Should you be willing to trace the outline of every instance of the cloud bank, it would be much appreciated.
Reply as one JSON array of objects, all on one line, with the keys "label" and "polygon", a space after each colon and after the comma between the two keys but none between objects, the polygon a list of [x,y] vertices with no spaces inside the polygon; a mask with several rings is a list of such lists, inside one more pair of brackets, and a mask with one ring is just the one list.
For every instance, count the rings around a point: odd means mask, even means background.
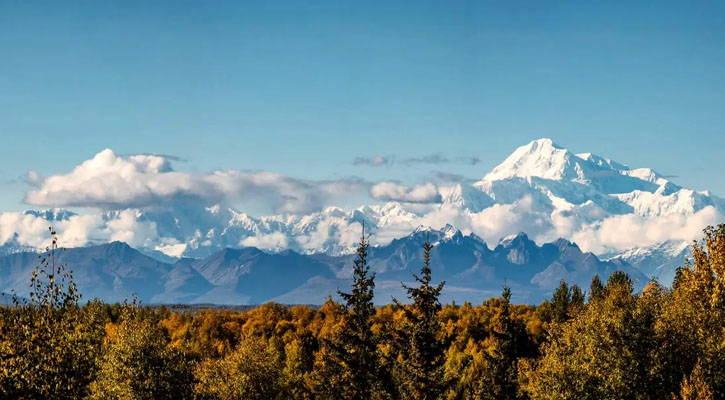
[{"label": "cloud bank", "polygon": [[[473,233],[481,237],[493,248],[502,237],[523,231],[540,244],[564,237],[575,242],[584,250],[600,254],[659,243],[668,240],[691,240],[700,238],[705,226],[725,222],[725,217],[712,206],[706,207],[691,216],[673,215],[645,218],[634,215],[615,215],[592,223],[578,215],[554,216],[543,210],[537,209],[528,195],[510,204],[497,204],[475,213],[445,204],[417,204],[425,209],[420,213],[407,212],[404,208],[368,225],[373,244],[384,245],[394,239],[407,235],[420,225],[440,229],[449,223],[466,234]],[[117,240],[126,242],[137,248],[156,248],[178,243],[177,238],[164,236],[156,222],[148,219],[140,209],[128,209],[110,213],[81,215],[73,215],[64,219],[50,222],[43,216],[14,212],[0,214],[0,246],[10,242],[34,248],[44,248],[49,242],[47,227],[51,223],[58,232],[62,246],[74,247]],[[292,218],[276,217],[263,224],[274,229],[275,224],[281,224],[281,231],[252,233],[229,245],[250,246],[273,251],[291,248],[306,252],[332,249],[335,245],[351,249],[359,239],[361,228],[360,217],[355,217],[355,213],[334,209]],[[197,232],[205,243],[209,239],[203,239],[209,232]],[[370,215],[361,218],[372,221]],[[405,194],[412,197],[410,188]]]},{"label": "cloud bank", "polygon": [[[51,220],[64,246],[71,247],[116,240],[126,242],[135,247],[170,249],[180,254],[185,243],[195,242],[202,246],[212,246],[226,228],[244,232],[230,246],[252,246],[275,251],[289,248],[309,252],[354,246],[359,237],[362,220],[369,225],[374,244],[384,244],[408,234],[420,225],[438,229],[450,224],[466,233],[474,233],[494,246],[502,237],[522,231],[541,244],[562,237],[575,241],[582,249],[600,254],[672,240],[690,240],[699,238],[704,227],[725,221],[725,217],[716,207],[707,206],[690,215],[676,214],[646,218],[635,214],[611,215],[592,202],[548,207],[541,192],[505,191],[511,195],[497,197],[497,203],[475,213],[460,205],[477,199],[467,197],[470,191],[460,191],[459,205],[444,202],[440,193],[450,193],[452,188],[431,183],[408,186],[393,181],[371,182],[358,178],[317,181],[299,179],[272,172],[258,171],[219,170],[207,173],[194,173],[175,171],[168,156],[149,154],[120,156],[107,148],[67,173],[44,177],[30,170],[25,180],[31,187],[24,198],[28,204],[45,207],[82,207],[96,209],[87,215],[69,215]],[[1,213],[0,218],[0,246],[9,243],[41,249],[48,244],[47,229],[49,218],[31,213]],[[247,204],[263,203],[274,216],[239,225],[205,214],[205,207],[218,204],[244,210]],[[368,197],[388,204],[346,211],[338,208],[324,209],[352,196]],[[162,219],[146,212],[160,204],[177,211]],[[410,161],[434,164],[451,161],[439,154]],[[464,177],[437,174],[439,181],[459,182]],[[401,162],[384,157],[359,162],[380,163]],[[554,196],[551,201],[566,202]],[[177,216],[185,221],[173,221]]]},{"label": "cloud bank", "polygon": [[331,203],[347,196],[366,191],[370,184],[358,179],[327,181],[313,181],[291,178],[275,172],[251,172],[232,170],[222,170],[209,173],[188,173],[174,171],[168,158],[157,155],[142,155],[120,156],[107,148],[73,169],[70,173],[43,177],[32,171],[28,172],[28,180],[35,188],[26,194],[24,202],[37,206],[70,207],[87,207],[105,209],[141,208],[158,204],[181,201],[196,201],[205,204],[230,203],[244,204],[250,200],[268,205],[271,211],[277,213],[305,213],[315,211]]}]

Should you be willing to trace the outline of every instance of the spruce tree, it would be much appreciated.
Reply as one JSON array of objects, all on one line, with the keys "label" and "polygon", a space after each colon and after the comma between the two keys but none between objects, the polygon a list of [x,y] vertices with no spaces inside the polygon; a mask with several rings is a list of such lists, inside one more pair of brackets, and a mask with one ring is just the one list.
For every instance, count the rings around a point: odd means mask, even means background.
[{"label": "spruce tree", "polygon": [[492,322],[491,332],[487,342],[488,352],[484,353],[485,359],[485,364],[479,380],[473,384],[472,393],[468,397],[473,399],[512,400],[519,399],[517,375],[517,367],[518,361],[523,355],[526,340],[525,328],[521,322],[512,318],[510,305],[511,291],[505,284],[501,297],[500,307]]},{"label": "spruce tree", "polygon": [[344,328],[331,340],[325,341],[322,354],[321,367],[318,376],[319,384],[316,391],[320,398],[333,399],[367,400],[379,397],[386,381],[379,363],[378,338],[372,331],[373,318],[376,312],[373,302],[375,273],[371,273],[367,260],[368,244],[363,223],[361,240],[357,250],[357,257],[354,261],[352,291],[348,292],[337,291],[344,301]]},{"label": "spruce tree", "polygon": [[571,302],[571,294],[568,286],[565,281],[561,280],[560,284],[553,294],[551,303],[552,305],[553,320],[558,323],[568,320],[569,316],[569,309]]},{"label": "spruce tree", "polygon": [[571,305],[575,307],[578,307],[584,304],[585,296],[584,292],[581,289],[578,285],[574,284],[575,285],[572,285],[570,290],[571,294]]},{"label": "spruce tree", "polygon": [[685,268],[681,267],[681,266],[676,268],[675,272],[675,276],[672,283],[671,288],[672,290],[676,290],[678,288],[684,277],[684,274]]},{"label": "spruce tree", "polygon": [[402,284],[412,302],[411,306],[404,306],[394,299],[396,305],[403,310],[405,321],[405,331],[401,333],[401,359],[398,365],[401,396],[405,399],[428,400],[441,399],[446,388],[446,383],[444,375],[444,355],[445,347],[443,341],[437,336],[441,328],[438,318],[438,313],[441,309],[439,297],[445,283],[441,282],[437,285],[431,285],[430,251],[433,247],[428,238],[423,245],[424,261],[420,276],[412,274],[419,287],[412,287]]},{"label": "spruce tree", "polygon": [[597,274],[592,279],[590,286],[589,297],[590,302],[602,298],[604,293],[604,286],[601,280]]},{"label": "spruce tree", "polygon": [[630,293],[633,289],[633,283],[630,277],[625,272],[621,271],[616,271],[611,274],[607,281],[605,288],[605,290],[609,291],[614,287],[623,286],[629,289]]}]

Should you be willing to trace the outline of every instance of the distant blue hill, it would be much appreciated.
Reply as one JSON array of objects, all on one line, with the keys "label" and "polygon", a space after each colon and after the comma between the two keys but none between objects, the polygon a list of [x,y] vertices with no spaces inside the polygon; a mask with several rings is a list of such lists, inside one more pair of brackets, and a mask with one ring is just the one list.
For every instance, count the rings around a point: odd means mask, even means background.
[{"label": "distant blue hill", "polygon": [[[85,300],[97,298],[110,302],[121,301],[135,294],[146,303],[225,304],[258,304],[271,301],[293,304],[321,304],[328,295],[335,297],[338,289],[348,290],[355,255],[331,256],[323,254],[303,255],[290,250],[279,253],[268,253],[255,248],[224,249],[202,259],[184,258],[172,263],[161,261],[140,252],[120,241],[96,246],[68,249],[60,253],[58,261],[68,265]],[[574,244],[563,239],[539,246],[523,233],[504,238],[492,249],[476,235],[464,235],[448,226],[441,231],[418,230],[385,246],[369,248],[369,260],[372,270],[376,272],[376,304],[388,303],[393,296],[403,301],[406,295],[400,286],[401,281],[411,283],[413,273],[417,273],[423,263],[421,246],[428,238],[435,244],[431,259],[434,281],[447,281],[442,297],[443,302],[480,302],[489,297],[499,295],[504,282],[512,288],[515,302],[537,303],[548,297],[562,279],[587,290],[592,277],[597,273],[604,281],[614,271],[623,270],[633,278],[637,290],[649,280],[637,269],[622,261],[602,261],[591,253],[584,253]],[[38,260],[38,254],[25,252],[0,257],[0,291],[26,296],[31,273]]]}]

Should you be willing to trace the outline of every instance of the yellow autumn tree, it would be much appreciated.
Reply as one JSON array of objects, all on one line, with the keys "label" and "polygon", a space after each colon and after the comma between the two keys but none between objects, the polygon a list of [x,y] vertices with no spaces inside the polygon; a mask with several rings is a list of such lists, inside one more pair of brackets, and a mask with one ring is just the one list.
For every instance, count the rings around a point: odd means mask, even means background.
[{"label": "yellow autumn tree", "polygon": [[206,399],[231,400],[237,399],[260,400],[268,400],[291,399],[290,393],[287,388],[283,373],[284,365],[284,359],[273,342],[265,340],[258,336],[249,336],[242,339],[234,352],[219,360],[208,360],[199,364],[195,370],[195,375],[197,379],[196,393]]},{"label": "yellow autumn tree", "polygon": [[97,378],[91,385],[91,399],[105,400],[146,399],[165,399],[174,400],[193,399],[193,363],[188,357],[177,349],[169,345],[169,341],[160,325],[150,318],[141,316],[140,308],[135,301],[122,307],[120,321],[116,324],[108,324]]},{"label": "yellow autumn tree", "polygon": [[679,397],[677,396],[673,396],[673,400],[712,400],[714,397],[712,390],[706,381],[699,363],[698,363],[693,370],[689,377],[683,378]]},{"label": "yellow autumn tree", "polygon": [[638,296],[632,293],[631,282],[620,277],[617,281],[608,283],[604,297],[586,307],[574,319],[555,325],[552,329],[548,342],[542,345],[542,359],[526,362],[523,371],[524,389],[532,399],[639,399],[658,398],[656,394],[661,391],[658,379],[650,374],[651,353],[657,348],[654,332],[655,309],[638,301]]},{"label": "yellow autumn tree", "polygon": [[668,301],[664,304],[662,314],[656,325],[657,335],[663,339],[657,357],[663,367],[656,372],[663,377],[665,385],[674,393],[680,393],[679,386],[685,377],[690,376],[698,365],[698,373],[711,389],[715,399],[725,399],[725,224],[707,228],[703,240],[692,245],[692,259],[687,266],[679,271],[677,281]]},{"label": "yellow autumn tree", "polygon": [[50,228],[51,244],[40,257],[40,263],[35,269],[30,280],[30,295],[28,301],[17,300],[14,307],[0,307],[0,398],[12,398],[31,399],[40,398],[71,399],[84,398],[88,392],[88,387],[96,372],[96,358],[103,336],[102,324],[104,319],[98,302],[93,302],[82,308],[77,305],[81,297],[76,288],[71,271],[57,259],[60,251],[55,231]]}]

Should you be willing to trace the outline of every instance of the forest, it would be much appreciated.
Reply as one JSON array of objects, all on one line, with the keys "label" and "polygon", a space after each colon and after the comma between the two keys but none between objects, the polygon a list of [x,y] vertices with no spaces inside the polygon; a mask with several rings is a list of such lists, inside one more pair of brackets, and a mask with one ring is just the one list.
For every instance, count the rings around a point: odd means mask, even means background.
[{"label": "forest", "polygon": [[364,234],[360,239],[351,287],[339,293],[340,302],[329,298],[320,308],[269,303],[243,311],[212,309],[190,311],[145,305],[132,298],[120,305],[82,298],[73,281],[72,266],[55,264],[58,242],[51,229],[52,243],[30,279],[31,293],[28,299],[16,299],[13,306],[0,307],[0,399],[10,399],[502,399],[725,399],[725,224],[705,229],[703,239],[692,243],[692,257],[680,268],[670,289],[651,280],[641,292],[634,292],[632,279],[619,271],[604,280],[596,276],[586,289],[562,281],[550,299],[534,306],[511,304],[511,290],[504,285],[498,298],[482,299],[480,304],[440,304],[439,297],[446,283],[436,283],[430,267],[431,243],[422,243],[425,260],[404,298],[382,307],[374,307],[375,276],[366,261],[369,244]]}]

